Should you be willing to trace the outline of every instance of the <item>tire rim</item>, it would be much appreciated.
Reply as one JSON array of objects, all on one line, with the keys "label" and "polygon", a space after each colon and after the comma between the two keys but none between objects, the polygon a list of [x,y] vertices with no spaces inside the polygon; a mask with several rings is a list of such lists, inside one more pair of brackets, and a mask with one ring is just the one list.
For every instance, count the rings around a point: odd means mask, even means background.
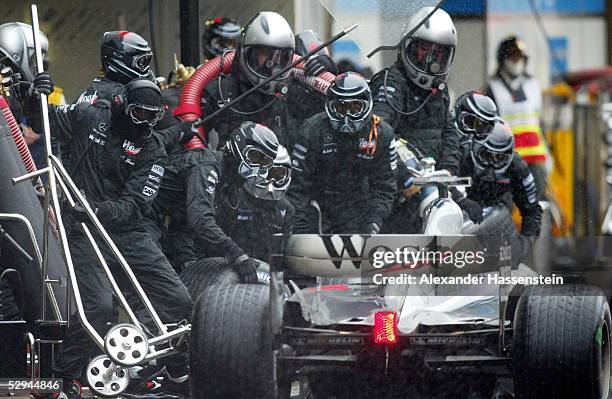
[{"label": "tire rim", "polygon": [[609,326],[606,320],[604,320],[602,328],[602,337],[603,341],[601,346],[600,369],[600,381],[601,385],[600,398],[604,399],[609,397],[611,371],[610,368],[610,335]]}]

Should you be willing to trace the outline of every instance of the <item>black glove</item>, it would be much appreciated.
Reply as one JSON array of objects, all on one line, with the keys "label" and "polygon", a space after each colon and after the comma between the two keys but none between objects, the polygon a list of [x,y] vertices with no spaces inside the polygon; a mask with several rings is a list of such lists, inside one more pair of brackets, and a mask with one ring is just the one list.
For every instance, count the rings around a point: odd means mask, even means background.
[{"label": "black glove", "polygon": [[304,66],[304,71],[306,75],[313,76],[317,76],[324,72],[330,72],[335,74],[337,70],[336,65],[330,57],[323,55],[315,55],[307,60]]},{"label": "black glove", "polygon": [[50,95],[54,90],[54,84],[50,74],[44,71],[37,74],[34,79],[32,86],[33,91],[37,92],[40,94]]},{"label": "black glove", "polygon": [[247,284],[256,284],[258,281],[256,265],[256,262],[245,253],[234,260],[233,267],[236,272],[239,276],[242,283]]},{"label": "black glove", "polygon": [[[88,215],[84,206],[77,202],[75,204],[69,211],[76,220],[83,223],[91,223],[91,220]],[[93,204],[89,204],[95,214],[99,213],[98,212],[98,207]],[[85,193],[81,188],[80,192],[83,197],[85,197]]]},{"label": "black glove", "polygon": [[190,141],[193,137],[199,133],[198,127],[194,126],[201,120],[199,119],[196,121],[190,121],[182,122],[177,126],[180,131],[178,140],[182,145]]},{"label": "black glove", "polygon": [[481,206],[476,202],[466,197],[457,202],[457,203],[461,209],[467,213],[469,217],[474,223],[479,224],[483,221],[483,211]]}]

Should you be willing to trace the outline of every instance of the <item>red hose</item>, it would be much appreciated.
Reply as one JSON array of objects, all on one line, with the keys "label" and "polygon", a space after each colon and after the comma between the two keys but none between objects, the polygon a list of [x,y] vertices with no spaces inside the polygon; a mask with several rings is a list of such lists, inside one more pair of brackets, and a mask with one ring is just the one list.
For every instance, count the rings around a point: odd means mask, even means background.
[{"label": "red hose", "polygon": [[[219,76],[220,72],[222,57],[223,59],[223,73],[229,73],[234,58],[235,52],[229,52],[222,56],[218,56],[202,65],[190,78],[183,88],[179,100],[179,104],[173,111],[173,115],[180,118],[183,121],[194,121],[202,117],[201,101],[202,95],[205,88],[208,84]],[[293,77],[297,79],[300,83],[307,85],[324,94],[329,86],[337,76],[329,72],[325,72],[316,77],[307,76],[303,71],[303,63],[299,63],[291,72]],[[185,149],[205,148],[205,144],[196,136],[184,145]],[[200,127],[200,132],[204,138],[205,136],[204,128]],[[294,59],[299,58],[295,54]]]},{"label": "red hose", "polygon": [[2,113],[6,119],[10,130],[20,155],[28,173],[33,172],[37,170],[33,159],[17,122],[14,117],[4,96],[0,95],[0,106]]},{"label": "red hose", "polygon": [[323,94],[325,94],[330,85],[332,84],[336,77],[335,75],[329,72],[324,72],[319,75],[315,77],[306,74],[300,67],[303,64],[299,64],[291,70],[292,77],[302,84],[306,85]]},{"label": "red hose", "polygon": [[[183,88],[179,98],[179,104],[173,111],[173,115],[184,121],[194,121],[198,119],[202,116],[201,103],[202,93],[207,84],[218,77],[220,72],[222,56],[218,56],[202,65],[190,78]],[[223,57],[223,72],[229,74],[235,52],[228,52]],[[195,136],[183,146],[186,149],[204,148],[205,146],[199,137]],[[205,137],[204,129],[200,127],[200,133]]]}]

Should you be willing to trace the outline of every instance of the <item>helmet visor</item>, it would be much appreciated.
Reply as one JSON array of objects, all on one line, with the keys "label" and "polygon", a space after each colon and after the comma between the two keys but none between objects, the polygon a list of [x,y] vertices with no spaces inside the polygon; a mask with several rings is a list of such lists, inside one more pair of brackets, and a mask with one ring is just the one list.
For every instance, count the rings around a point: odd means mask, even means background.
[{"label": "helmet visor", "polygon": [[482,139],[486,137],[492,130],[494,126],[494,121],[489,121],[481,118],[476,115],[465,112],[460,115],[462,127],[465,131],[472,132],[477,139]]},{"label": "helmet visor", "polygon": [[290,170],[288,167],[280,165],[274,165],[268,169],[268,179],[276,185],[280,186],[284,185],[287,180],[290,176]]},{"label": "helmet visor", "polygon": [[143,74],[147,72],[148,71],[153,57],[152,53],[144,53],[146,54],[141,54],[133,58],[132,66],[138,71]]},{"label": "helmet visor", "polygon": [[452,46],[439,44],[419,39],[408,40],[408,42],[405,53],[408,61],[417,69],[427,74],[442,75],[448,71],[452,61],[454,52],[454,47]]},{"label": "helmet visor", "polygon": [[238,40],[235,38],[213,37],[210,42],[211,47],[218,51],[220,53],[226,50],[234,50],[237,46]]},{"label": "helmet visor", "polygon": [[132,120],[135,124],[139,124],[146,123],[150,126],[155,126],[163,116],[165,111],[164,107],[159,107],[137,104],[131,104],[127,106],[126,111],[127,114]]},{"label": "helmet visor", "polygon": [[250,166],[257,166],[266,168],[273,165],[273,159],[262,151],[256,148],[249,148],[245,153],[245,159],[246,163]]},{"label": "helmet visor", "polygon": [[368,108],[368,103],[364,100],[357,99],[353,99],[347,100],[337,99],[329,102],[330,108],[337,114],[341,116],[347,116],[356,118],[362,116],[363,112]]},{"label": "helmet visor", "polygon": [[283,69],[290,65],[293,54],[293,49],[285,49],[261,46],[253,46],[248,49],[246,53],[246,62],[248,66],[254,73],[263,78],[267,78],[279,72]]},{"label": "helmet visor", "polygon": [[479,150],[478,155],[479,161],[484,165],[490,166],[496,169],[500,169],[508,165],[511,160],[512,156],[512,152],[496,152],[484,147]]}]

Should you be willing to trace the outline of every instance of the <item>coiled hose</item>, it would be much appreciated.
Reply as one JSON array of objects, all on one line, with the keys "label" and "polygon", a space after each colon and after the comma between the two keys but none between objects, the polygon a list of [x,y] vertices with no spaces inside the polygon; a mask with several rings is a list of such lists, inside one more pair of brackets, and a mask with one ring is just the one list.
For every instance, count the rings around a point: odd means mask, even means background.
[{"label": "coiled hose", "polygon": [[37,170],[35,164],[18,124],[13,115],[10,109],[8,102],[4,96],[0,95],[0,107],[4,116],[8,123],[8,125],[20,155],[28,173],[31,173]]},{"label": "coiled hose", "polygon": [[[218,56],[199,67],[184,86],[179,99],[179,104],[173,111],[173,115],[180,118],[183,121],[195,121],[202,117],[201,100],[204,89],[209,83],[220,75],[221,71],[221,64],[223,64],[223,73],[229,73],[236,52],[228,52],[221,56]],[[336,77],[333,73],[325,72],[316,77],[308,76],[304,73],[303,68],[304,63],[300,63],[291,70],[291,75],[300,83],[308,86],[324,94]],[[189,149],[204,148],[205,146],[201,139],[197,135],[184,145],[184,149]],[[205,130],[200,126],[200,132],[205,138]],[[299,56],[294,56],[295,60]]]},{"label": "coiled hose", "polygon": [[[0,94],[0,108],[4,117],[7,120],[10,131],[24,165],[28,173],[35,172],[37,169],[21,130],[18,123],[11,112],[8,102],[4,96]],[[53,212],[50,208],[49,213],[49,220],[52,232],[59,241],[59,235],[57,231],[57,223]],[[44,195],[45,191],[40,179],[38,179],[38,184],[35,184],[35,190],[42,195]]]}]

